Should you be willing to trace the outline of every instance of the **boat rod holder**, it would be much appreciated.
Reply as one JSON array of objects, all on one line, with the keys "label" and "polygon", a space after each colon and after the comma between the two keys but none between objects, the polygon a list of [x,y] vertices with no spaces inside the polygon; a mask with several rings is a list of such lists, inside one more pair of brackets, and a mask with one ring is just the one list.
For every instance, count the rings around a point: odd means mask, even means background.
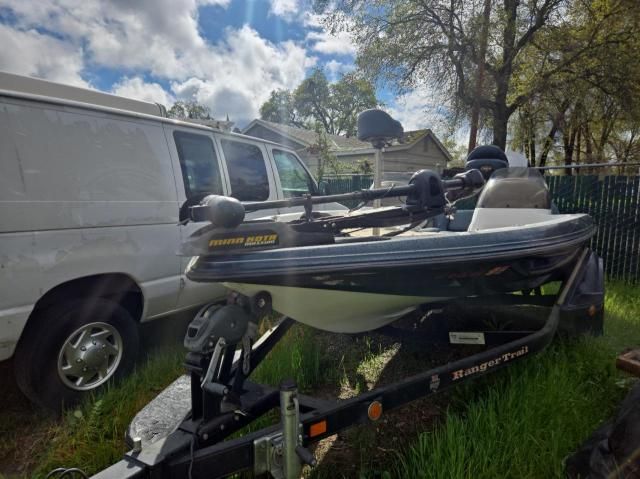
[{"label": "boat rod holder", "polygon": [[241,224],[244,219],[244,213],[255,211],[302,206],[309,212],[311,205],[354,200],[367,202],[377,199],[407,196],[407,203],[423,208],[432,207],[425,199],[431,197],[441,196],[450,191],[469,190],[470,194],[483,187],[485,182],[480,170],[469,170],[459,174],[449,180],[442,180],[438,174],[429,170],[420,170],[413,175],[408,185],[363,190],[335,195],[315,196],[309,195],[281,200],[275,200],[260,202],[241,202],[234,198],[215,195],[206,196],[199,205],[191,207],[190,216],[193,221],[209,221],[215,226],[231,228]]}]

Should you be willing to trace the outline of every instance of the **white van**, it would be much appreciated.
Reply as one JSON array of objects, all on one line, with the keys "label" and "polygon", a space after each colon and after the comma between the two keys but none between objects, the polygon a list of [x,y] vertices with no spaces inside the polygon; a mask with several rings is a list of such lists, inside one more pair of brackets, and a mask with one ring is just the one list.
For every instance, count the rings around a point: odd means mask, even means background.
[{"label": "white van", "polygon": [[[244,201],[276,200],[317,190],[317,185],[296,154],[280,145],[210,127],[166,118],[163,106],[0,72],[0,361],[14,356],[16,379],[27,397],[51,408],[76,401],[83,392],[97,388],[112,377],[124,375],[132,366],[138,350],[138,324],[224,297],[221,285],[191,283],[183,273],[189,259],[175,255],[180,241],[200,226],[192,223],[179,226],[179,209],[189,198],[192,203],[206,194],[227,194]],[[260,211],[261,217],[280,212]]]}]

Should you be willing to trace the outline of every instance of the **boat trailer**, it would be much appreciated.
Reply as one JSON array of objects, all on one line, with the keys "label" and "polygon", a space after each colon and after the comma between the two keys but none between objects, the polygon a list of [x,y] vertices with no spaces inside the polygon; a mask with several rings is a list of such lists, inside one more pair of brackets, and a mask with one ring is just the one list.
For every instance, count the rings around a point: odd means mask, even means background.
[{"label": "boat trailer", "polygon": [[[354,425],[377,421],[384,413],[416,399],[425,397],[482,376],[539,352],[551,342],[558,329],[567,329],[572,334],[588,332],[594,334],[602,333],[604,294],[602,259],[586,247],[556,296],[504,295],[507,302],[525,305],[547,306],[548,316],[542,327],[534,331],[498,331],[486,336],[491,348],[346,400],[330,401],[300,394],[292,380],[284,380],[278,389],[257,384],[247,378],[294,323],[293,319],[285,318],[253,344],[258,319],[270,311],[268,297],[234,298],[225,306],[213,306],[203,309],[189,326],[185,340],[188,351],[186,365],[188,376],[178,380],[147,406],[131,425],[129,442],[134,446],[121,461],[95,475],[94,479],[137,478],[219,478],[246,471],[258,475],[269,474],[275,478],[300,478],[304,464],[314,467],[317,463],[308,446]],[[168,414],[163,433],[154,432],[163,438],[150,441],[137,436],[146,425],[135,424],[140,416],[148,418],[150,414]],[[229,437],[274,409],[279,409],[281,423],[233,438]],[[452,342],[464,343],[470,339],[484,341],[484,332],[450,332]],[[184,409],[171,412],[171,402],[177,395]]]}]

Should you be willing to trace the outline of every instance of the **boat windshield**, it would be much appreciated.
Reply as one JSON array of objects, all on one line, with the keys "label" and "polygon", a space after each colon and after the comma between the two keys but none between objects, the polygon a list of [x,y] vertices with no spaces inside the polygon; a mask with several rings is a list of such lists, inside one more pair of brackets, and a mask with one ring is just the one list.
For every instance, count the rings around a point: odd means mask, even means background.
[{"label": "boat windshield", "polygon": [[551,200],[549,190],[543,177],[537,170],[523,167],[512,167],[496,170],[489,179],[480,196],[477,206],[481,208],[530,208],[551,209]]}]

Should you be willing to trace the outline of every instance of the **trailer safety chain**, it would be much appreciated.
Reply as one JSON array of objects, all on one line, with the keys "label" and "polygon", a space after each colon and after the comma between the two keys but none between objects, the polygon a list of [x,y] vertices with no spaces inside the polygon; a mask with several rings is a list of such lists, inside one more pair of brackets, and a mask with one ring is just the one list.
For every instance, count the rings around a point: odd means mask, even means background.
[{"label": "trailer safety chain", "polygon": [[49,472],[45,478],[46,479],[65,479],[63,478],[74,479],[75,477],[79,477],[83,479],[87,479],[90,477],[84,471],[78,468],[65,468],[57,468]]}]

